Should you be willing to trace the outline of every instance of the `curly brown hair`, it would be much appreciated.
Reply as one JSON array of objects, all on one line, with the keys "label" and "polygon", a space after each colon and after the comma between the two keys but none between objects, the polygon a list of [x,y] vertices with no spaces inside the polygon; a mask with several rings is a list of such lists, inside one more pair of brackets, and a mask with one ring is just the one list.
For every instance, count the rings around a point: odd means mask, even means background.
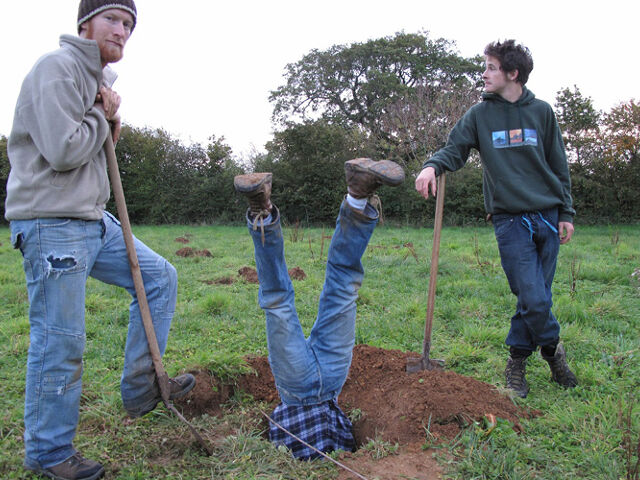
[{"label": "curly brown hair", "polygon": [[522,45],[516,44],[515,40],[510,39],[503,42],[498,41],[488,44],[484,50],[484,55],[495,57],[500,62],[501,68],[504,72],[511,72],[517,69],[518,75],[516,81],[523,85],[528,81],[529,75],[533,68],[533,60],[530,52],[528,48]]}]

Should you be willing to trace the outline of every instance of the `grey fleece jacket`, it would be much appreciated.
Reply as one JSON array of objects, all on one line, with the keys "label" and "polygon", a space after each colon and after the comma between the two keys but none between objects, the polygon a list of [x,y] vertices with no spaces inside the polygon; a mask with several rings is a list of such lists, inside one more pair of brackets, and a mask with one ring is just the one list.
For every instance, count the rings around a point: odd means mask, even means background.
[{"label": "grey fleece jacket", "polygon": [[8,139],[8,152],[11,168],[7,184],[5,214],[6,220],[12,220],[57,217],[93,220],[101,219],[110,192],[106,164],[106,155],[103,147],[110,129],[104,114],[94,106],[96,95],[103,80],[102,66],[97,42],[63,34],[60,38],[60,48],[40,58],[25,78],[17,102],[12,130]]}]

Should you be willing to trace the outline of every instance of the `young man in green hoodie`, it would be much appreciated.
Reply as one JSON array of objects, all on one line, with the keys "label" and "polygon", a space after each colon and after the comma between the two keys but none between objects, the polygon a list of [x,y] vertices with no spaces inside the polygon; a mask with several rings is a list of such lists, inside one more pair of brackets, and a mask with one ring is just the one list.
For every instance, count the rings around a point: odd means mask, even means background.
[{"label": "young man in green hoodie", "polygon": [[505,371],[506,385],[522,398],[527,396],[529,389],[526,379],[526,360],[538,347],[551,368],[552,380],[565,387],[576,387],[577,381],[567,363],[564,348],[559,341],[560,325],[551,311],[552,301],[551,287],[555,271],[559,245],[569,242],[574,232],[570,177],[561,133],[552,109],[548,103],[537,99],[525,86],[534,63],[528,49],[512,40],[488,44],[484,51],[486,68],[483,74],[485,85],[482,102],[470,108],[452,129],[446,145],[426,161],[415,183],[417,191],[425,198],[436,194],[436,176],[445,171],[455,171],[464,166],[472,148],[479,150],[483,166],[483,190],[485,207],[493,223],[503,267],[512,292],[517,296],[516,312],[511,319],[511,327],[506,340],[510,353]]}]

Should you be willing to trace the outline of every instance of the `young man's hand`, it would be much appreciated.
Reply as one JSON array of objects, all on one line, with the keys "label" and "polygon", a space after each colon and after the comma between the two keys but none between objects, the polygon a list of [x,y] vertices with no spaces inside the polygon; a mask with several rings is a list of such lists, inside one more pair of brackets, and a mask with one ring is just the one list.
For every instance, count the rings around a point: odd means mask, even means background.
[{"label": "young man's hand", "polygon": [[558,227],[558,231],[560,239],[560,244],[565,244],[569,242],[574,232],[574,225],[570,222],[559,222]]},{"label": "young man's hand", "polygon": [[415,183],[415,187],[418,192],[427,200],[429,196],[429,191],[431,191],[432,196],[436,197],[436,180],[435,169],[432,167],[427,167],[422,170],[416,179]]}]

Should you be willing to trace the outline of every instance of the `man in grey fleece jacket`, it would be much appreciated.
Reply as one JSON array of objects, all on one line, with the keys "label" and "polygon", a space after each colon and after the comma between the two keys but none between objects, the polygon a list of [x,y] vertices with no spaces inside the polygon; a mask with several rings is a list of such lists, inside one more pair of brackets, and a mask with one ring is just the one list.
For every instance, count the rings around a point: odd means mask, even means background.
[{"label": "man in grey fleece jacket", "polygon": [[[8,153],[11,169],[7,185],[6,217],[10,222],[12,244],[21,251],[29,295],[30,343],[27,365],[25,403],[25,468],[54,479],[96,479],[104,475],[104,468],[97,462],[85,458],[72,446],[79,415],[83,353],[86,339],[84,318],[86,281],[89,276],[127,289],[132,296],[121,386],[122,403],[131,417],[143,416],[154,408],[160,399],[119,222],[104,209],[110,194],[104,145],[108,134],[117,142],[120,128],[119,108],[120,98],[111,88],[109,63],[120,61],[126,43],[136,24],[137,12],[133,0],[81,0],[77,21],[79,37],[62,35],[59,49],[40,58],[24,80],[16,106],[13,127],[8,140]],[[177,294],[177,275],[174,266],[136,239],[136,249],[161,354],[165,350]],[[196,379],[185,373],[171,380],[171,398],[179,398],[193,388]]]}]

